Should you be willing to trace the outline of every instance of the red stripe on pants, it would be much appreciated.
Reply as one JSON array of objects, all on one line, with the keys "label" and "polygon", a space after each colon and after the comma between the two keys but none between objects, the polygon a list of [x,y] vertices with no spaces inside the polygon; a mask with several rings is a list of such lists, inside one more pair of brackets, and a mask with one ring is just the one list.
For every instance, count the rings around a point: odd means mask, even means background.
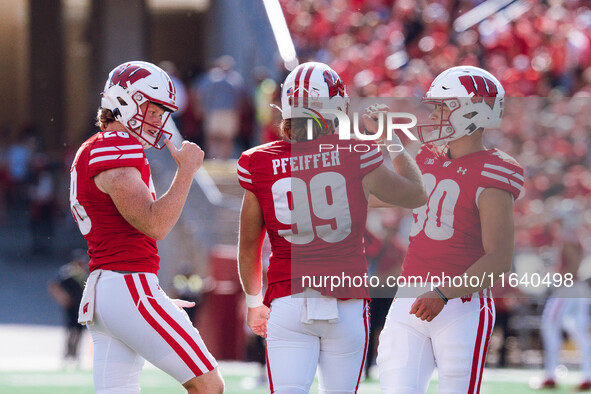
[{"label": "red stripe on pants", "polygon": [[479,393],[482,379],[483,371],[485,363],[488,347],[493,326],[493,307],[491,298],[487,298],[488,311],[488,315],[489,319],[488,326],[485,338],[484,337],[485,342],[480,367],[480,374],[477,387],[477,393]]},{"label": "red stripe on pants", "polygon": [[[150,304],[159,315],[186,341],[209,371],[213,370],[213,366],[204,354],[198,345],[190,335],[161,307],[154,298],[149,298],[148,300]],[[140,281],[144,290],[149,297],[153,297],[147,281],[145,274],[139,274]]]},{"label": "red stripe on pants", "polygon": [[473,358],[472,365],[470,381],[468,393],[473,393],[475,389],[479,367],[480,351],[483,333],[484,325],[484,320],[486,312],[485,309],[484,300],[481,295],[479,298],[480,302],[480,314],[479,319],[478,330],[474,348]]},{"label": "red stripe on pants", "polygon": [[269,382],[270,392],[273,393],[274,391],[273,382],[271,374],[270,366],[269,362],[267,346],[265,346],[265,350],[266,364]]},{"label": "red stripe on pants", "polygon": [[[139,299],[139,295],[132,275],[126,275],[125,280],[133,299],[136,304],[139,311],[142,316],[146,321],[166,342],[179,356],[192,372],[199,376],[209,371],[202,371],[182,347],[156,320],[150,313]],[[139,274],[141,283],[142,281],[142,286],[147,286],[147,282],[144,274]],[[153,306],[152,301],[156,301],[150,298],[150,302]]]},{"label": "red stripe on pants", "polygon": [[357,383],[355,390],[355,394],[357,392],[365,363],[368,348],[369,334],[369,323],[368,318],[369,308],[369,304],[367,300],[364,300],[363,314],[365,333],[365,340],[364,351],[360,370]]}]

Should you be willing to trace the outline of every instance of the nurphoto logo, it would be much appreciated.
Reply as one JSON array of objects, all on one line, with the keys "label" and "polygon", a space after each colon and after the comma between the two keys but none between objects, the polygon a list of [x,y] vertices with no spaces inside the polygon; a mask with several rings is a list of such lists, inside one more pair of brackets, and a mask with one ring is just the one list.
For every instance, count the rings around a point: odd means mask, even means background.
[{"label": "nurphoto logo", "polygon": [[[307,122],[307,136],[308,140],[313,140],[313,125],[315,121],[321,127],[328,128],[325,117],[333,119],[336,127],[338,124],[338,134],[340,140],[349,140],[353,138],[363,141],[376,141],[385,140],[389,141],[393,140],[393,134],[395,130],[400,130],[411,140],[415,141],[419,140],[409,130],[417,125],[417,117],[413,114],[405,112],[392,112],[378,113],[378,128],[375,134],[366,134],[365,130],[359,131],[359,112],[353,112],[353,127],[351,127],[351,122],[349,116],[345,112],[334,109],[314,109],[307,107],[303,108],[310,112],[302,112],[310,117]],[[398,144],[390,144],[378,143],[379,146],[384,145],[393,152],[399,152],[404,149],[402,145]],[[331,144],[320,144],[320,150],[327,149],[339,149]],[[355,150],[363,149],[363,145]],[[382,137],[385,132],[385,138]],[[370,145],[367,145],[369,150]]]}]

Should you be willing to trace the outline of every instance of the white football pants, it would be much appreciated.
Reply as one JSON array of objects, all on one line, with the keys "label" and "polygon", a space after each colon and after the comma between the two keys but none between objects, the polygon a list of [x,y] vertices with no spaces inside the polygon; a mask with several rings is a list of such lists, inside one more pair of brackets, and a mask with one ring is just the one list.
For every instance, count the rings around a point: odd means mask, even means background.
[{"label": "white football pants", "polygon": [[289,296],[274,299],[271,304],[271,311],[267,331],[267,366],[271,393],[286,394],[308,394],[318,367],[319,393],[356,393],[363,369],[368,341],[369,321],[367,302],[363,300],[337,300],[339,321],[315,320],[311,323],[302,323],[302,310],[306,301],[305,297]]},{"label": "white football pants", "polygon": [[145,359],[172,376],[182,384],[194,377],[199,376],[214,369],[218,365],[205,346],[199,334],[184,311],[180,310],[160,288],[156,274],[143,273],[123,274],[111,271],[103,271],[97,283],[96,290],[94,324],[88,326],[93,338],[94,348],[93,376],[96,393],[140,393],[139,378]]},{"label": "white football pants", "polygon": [[479,393],[480,386],[488,345],[495,319],[494,304],[492,298],[482,298],[476,293],[469,299],[452,299],[431,322],[424,321],[408,313],[416,298],[396,298],[392,304],[379,339],[377,362],[382,392],[388,394],[414,394],[426,392],[435,366],[437,366],[439,379],[438,383],[439,393]]}]

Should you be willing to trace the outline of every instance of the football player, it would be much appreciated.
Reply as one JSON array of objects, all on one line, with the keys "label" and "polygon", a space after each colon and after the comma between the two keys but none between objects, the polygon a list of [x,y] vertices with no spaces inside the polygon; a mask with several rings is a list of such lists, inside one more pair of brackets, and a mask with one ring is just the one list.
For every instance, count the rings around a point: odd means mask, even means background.
[{"label": "football player", "polygon": [[[422,102],[433,106],[429,124],[418,125],[418,135],[423,145],[416,157],[429,196],[426,205],[413,210],[414,220],[410,236],[410,243],[400,275],[413,283],[399,289],[380,337],[377,362],[383,393],[425,393],[436,364],[438,369],[439,393],[478,393],[488,345],[495,318],[493,300],[489,288],[499,275],[508,271],[511,266],[514,242],[513,201],[520,195],[524,180],[522,168],[515,160],[497,149],[487,149],[482,142],[485,128],[500,126],[503,109],[504,91],[499,81],[487,71],[472,66],[461,66],[448,69],[435,78]],[[440,283],[446,277],[460,276],[468,280]]]},{"label": "football player", "polygon": [[[369,192],[388,203],[411,208],[424,204],[426,197],[419,170],[408,153],[392,148],[393,165],[397,172],[389,170],[383,163],[383,151],[373,142],[339,139],[334,118],[312,120],[304,114],[331,110],[348,111],[348,98],[345,86],[336,72],[325,64],[310,62],[299,65],[287,77],[282,87],[281,100],[283,121],[280,127],[283,139],[247,150],[240,157],[237,168],[238,178],[245,191],[240,217],[239,250],[239,270],[248,308],[247,323],[254,333],[266,337],[268,378],[271,393],[308,393],[318,366],[320,393],[356,393],[363,369],[368,338],[367,289],[362,286],[358,288],[349,283],[339,286],[302,280],[305,275],[321,278],[362,277],[368,273],[363,244]],[[262,292],[261,245],[266,230],[269,236],[272,251],[268,269],[268,287],[263,298]],[[370,132],[376,133],[378,110],[371,110],[362,118]]]},{"label": "football player", "polygon": [[[87,325],[92,335],[94,346],[93,378],[96,393],[140,393],[139,376],[145,359],[175,378],[191,393],[223,393],[223,383],[216,363],[182,308],[193,304],[179,300],[171,300],[160,287],[158,281],[159,258],[156,240],[162,240],[176,223],[182,211],[194,174],[202,164],[204,152],[196,145],[185,140],[179,150],[166,138],[171,135],[163,129],[170,114],[176,110],[174,85],[166,73],[149,62],[131,61],[112,69],[106,82],[97,116],[97,124],[101,130],[81,145],[71,166],[70,200],[71,210],[88,245],[90,275],[86,284],[79,312],[79,322]],[[144,149],[152,147],[162,149],[165,144],[178,165],[176,175],[165,195],[156,198],[149,165]]]},{"label": "football player", "polygon": [[563,341],[562,331],[563,327],[579,348],[581,355],[581,364],[583,378],[577,389],[581,391],[591,390],[591,337],[588,330],[589,324],[590,289],[588,283],[578,276],[578,271],[584,256],[583,246],[578,233],[581,226],[581,217],[582,211],[575,200],[569,199],[563,199],[554,210],[561,228],[557,244],[560,260],[555,274],[559,274],[564,284],[553,291],[552,295],[546,302],[542,316],[541,329],[544,348],[544,360],[545,378],[541,383],[535,382],[529,386],[535,389],[556,388],[557,384],[555,371],[558,363]]}]

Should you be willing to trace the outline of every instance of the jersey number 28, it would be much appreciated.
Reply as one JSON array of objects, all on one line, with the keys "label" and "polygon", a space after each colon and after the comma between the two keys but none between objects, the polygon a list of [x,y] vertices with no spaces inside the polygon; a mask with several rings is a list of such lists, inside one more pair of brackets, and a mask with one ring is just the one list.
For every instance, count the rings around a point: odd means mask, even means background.
[{"label": "jersey number 28", "polygon": [[90,217],[87,214],[86,210],[80,203],[77,198],[77,173],[75,165],[71,170],[70,195],[70,207],[73,215],[83,236],[90,232],[92,226]]}]

